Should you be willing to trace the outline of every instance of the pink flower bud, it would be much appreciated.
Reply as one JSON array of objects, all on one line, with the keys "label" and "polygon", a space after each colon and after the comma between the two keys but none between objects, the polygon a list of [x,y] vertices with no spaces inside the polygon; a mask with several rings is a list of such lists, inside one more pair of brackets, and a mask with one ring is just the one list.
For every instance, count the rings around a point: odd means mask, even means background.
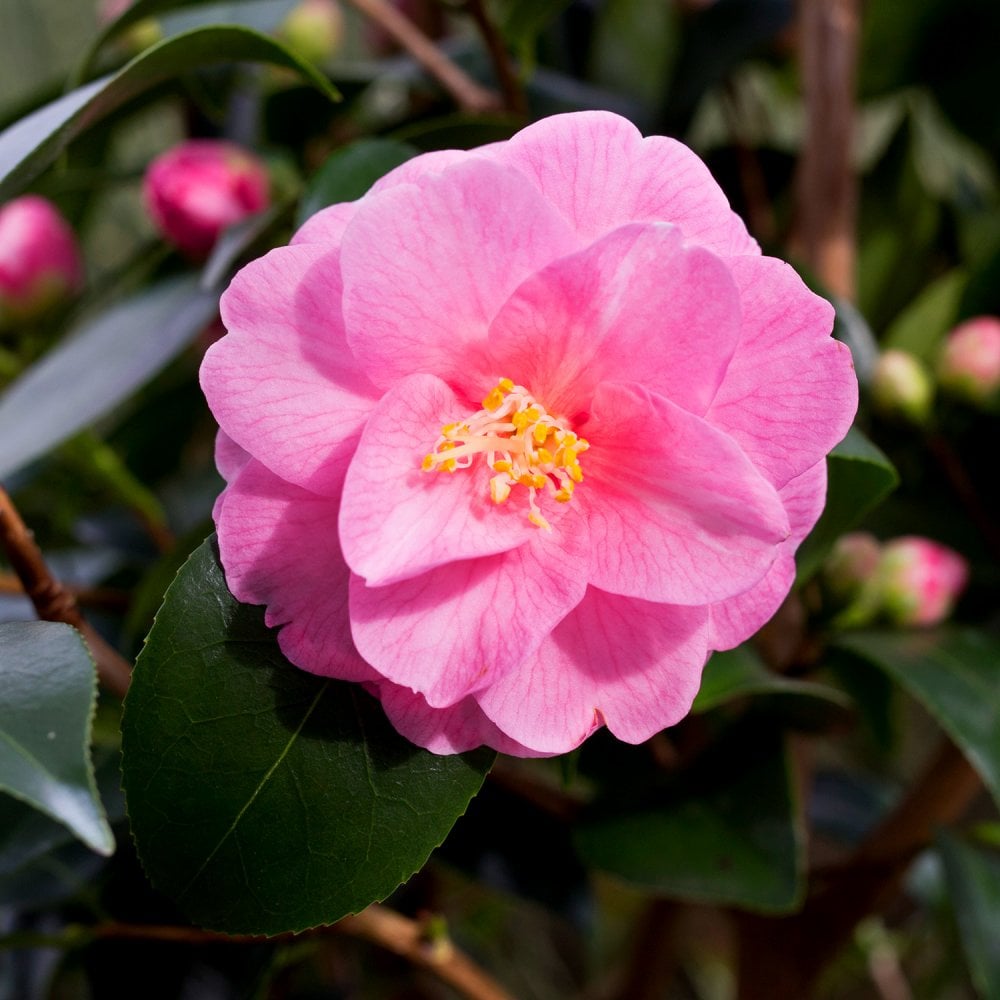
[{"label": "pink flower bud", "polygon": [[823,567],[823,580],[833,597],[845,604],[856,596],[875,573],[881,557],[881,546],[875,536],[867,532],[852,532],[839,537]]},{"label": "pink flower bud", "polygon": [[306,60],[315,63],[322,63],[337,51],[342,41],[344,31],[343,12],[337,0],[303,0],[288,14],[281,26],[280,37],[299,55]]},{"label": "pink flower bud", "polygon": [[990,316],[982,316],[967,321],[954,329],[947,338],[938,360],[938,377],[943,388],[974,403],[981,404],[989,401],[1000,390],[1000,319]]},{"label": "pink flower bud", "polygon": [[891,620],[901,626],[930,626],[940,623],[949,615],[968,578],[968,567],[965,559],[952,549],[922,537],[909,536],[896,539],[884,546],[877,580],[882,609]]},{"label": "pink flower bud", "polygon": [[263,164],[249,152],[233,144],[218,140],[190,140],[175,147],[155,159],[147,171],[143,185],[146,204],[154,222],[166,239],[192,258],[199,259],[206,257],[225,228],[265,208],[269,201],[269,179]]},{"label": "pink flower bud", "polygon": [[933,399],[933,382],[929,373],[920,360],[908,352],[897,350],[888,350],[882,353],[875,367],[872,383],[872,397],[877,408],[885,415],[902,419],[917,425],[925,425],[931,414]]},{"label": "pink flower bud", "polygon": [[50,202],[39,196],[27,195],[0,207],[0,329],[37,318],[52,306],[80,289],[84,280],[81,259],[74,233],[58,211]]}]

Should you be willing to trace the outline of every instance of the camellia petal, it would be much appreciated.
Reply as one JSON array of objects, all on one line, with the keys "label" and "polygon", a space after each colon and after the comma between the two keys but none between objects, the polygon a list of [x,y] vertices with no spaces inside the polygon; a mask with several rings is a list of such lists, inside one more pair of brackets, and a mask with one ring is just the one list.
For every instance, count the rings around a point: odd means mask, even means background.
[{"label": "camellia petal", "polygon": [[550,533],[535,531],[528,543],[501,555],[453,562],[401,583],[379,588],[367,588],[358,576],[351,580],[351,614],[354,638],[360,652],[385,678],[421,693],[432,708],[453,705],[475,690],[490,685],[532,654],[549,632],[581,600],[586,589],[586,545],[573,518],[566,518]]},{"label": "camellia petal", "polygon": [[416,185],[400,184],[363,201],[343,237],[341,264],[345,281],[343,303],[349,344],[373,382],[385,389],[407,375],[422,371],[462,384],[470,358],[481,348],[494,315],[521,281],[551,260],[577,248],[577,242],[566,222],[515,171],[505,170],[485,159],[473,157],[438,174],[428,174]]},{"label": "camellia petal", "polygon": [[589,588],[582,603],[554,629],[537,653],[524,664],[476,696],[484,712],[505,733],[539,753],[562,753],[574,748],[603,723],[619,738],[635,743],[642,742],[667,725],[675,723],[686,714],[698,689],[701,671],[708,656],[708,612],[705,607],[685,608],[624,598]]},{"label": "camellia petal", "polygon": [[335,521],[339,498],[312,494],[277,477],[258,462],[251,459],[227,488],[217,520],[220,554],[231,591],[240,601],[266,605],[265,623],[270,627],[281,627],[277,640],[288,659],[310,672],[345,680],[362,681],[378,675],[356,652],[351,638],[348,605],[349,572],[341,554],[336,532],[329,529]]},{"label": "camellia petal", "polygon": [[379,395],[353,362],[345,342],[338,307],[341,285],[336,251],[319,244],[280,248],[247,266],[234,280],[223,300],[222,317],[230,332],[207,351],[200,376],[206,396],[224,432],[281,477],[314,491],[330,493],[339,489],[344,459],[353,453],[360,430]]},{"label": "camellia petal", "polygon": [[571,223],[579,236],[588,242],[627,223],[637,221],[663,221],[678,225],[686,239],[723,256],[760,253],[758,247],[701,160],[677,140],[656,136],[644,139],[632,123],[610,112],[592,111],[552,116],[526,128],[501,147],[491,147],[492,156],[524,173]]},{"label": "camellia petal", "polygon": [[731,273],[741,292],[744,320],[743,337],[710,411],[710,420],[733,437],[750,457],[778,488],[807,469],[845,437],[857,407],[858,390],[849,348],[828,336],[835,315],[829,303],[810,292],[790,266],[773,258],[743,258],[730,262]]},{"label": "camellia petal", "polygon": [[787,515],[777,493],[753,467],[733,441],[696,416],[635,386],[603,385],[596,393],[592,421],[586,428],[592,446],[587,456],[587,481],[576,491],[590,528],[591,584],[613,593],[674,604],[697,605],[718,601],[748,589],[764,575],[790,531]]},{"label": "camellia petal", "polygon": [[795,551],[818,520],[825,503],[827,472],[825,459],[783,486],[778,493],[789,516],[791,532],[767,574],[749,590],[711,607],[711,641],[713,649],[722,650],[733,648],[758,631],[776,612],[788,594],[796,576]]},{"label": "camellia petal", "polygon": [[[716,394],[741,334],[739,295],[723,262],[702,248],[685,246],[678,228],[656,223],[622,227],[578,253],[559,259],[524,282],[505,304],[491,327],[488,348],[490,371],[516,372],[521,383],[532,386],[550,410],[571,414],[586,405],[601,381],[638,382],[694,413],[705,413]],[[699,379],[689,376],[693,364],[699,368]]]}]

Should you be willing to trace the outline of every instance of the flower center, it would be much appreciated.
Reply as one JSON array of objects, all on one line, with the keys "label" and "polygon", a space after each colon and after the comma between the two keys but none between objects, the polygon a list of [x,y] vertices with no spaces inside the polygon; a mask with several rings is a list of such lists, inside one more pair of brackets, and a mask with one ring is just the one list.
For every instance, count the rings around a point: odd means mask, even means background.
[{"label": "flower center", "polygon": [[515,486],[527,488],[529,507],[528,519],[538,527],[551,531],[551,526],[539,509],[537,493],[544,489],[558,502],[568,503],[583,475],[577,455],[589,448],[589,443],[575,434],[564,418],[551,416],[523,387],[503,377],[483,400],[482,409],[463,422],[445,425],[433,449],[423,460],[422,470],[452,472],[470,467],[476,455],[482,455],[495,474],[490,480],[490,499],[497,505],[505,503]]}]

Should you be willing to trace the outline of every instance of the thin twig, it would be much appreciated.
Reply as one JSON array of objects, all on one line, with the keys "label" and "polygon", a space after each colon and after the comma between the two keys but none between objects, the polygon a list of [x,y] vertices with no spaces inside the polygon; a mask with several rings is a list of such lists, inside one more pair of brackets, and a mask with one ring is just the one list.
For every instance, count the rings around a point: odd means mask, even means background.
[{"label": "thin twig", "polygon": [[131,669],[127,661],[104,640],[83,617],[72,594],[50,572],[31,534],[6,491],[0,486],[0,542],[14,571],[42,621],[64,622],[74,627],[81,633],[95,661],[99,679],[106,689],[119,697],[124,696],[129,684]]},{"label": "thin twig", "polygon": [[[129,605],[129,596],[127,591],[110,587],[92,587],[63,583],[63,587],[72,595],[80,606],[119,611],[127,609]],[[0,572],[0,595],[25,596],[25,590],[21,580],[14,574]]]},{"label": "thin twig", "polygon": [[807,113],[807,127],[796,187],[797,249],[833,295],[852,301],[855,293],[856,246],[855,229],[857,185],[852,163],[854,123],[854,94],[860,19],[859,0],[801,0],[799,27],[801,73]]},{"label": "thin twig", "polygon": [[337,930],[372,942],[405,958],[415,965],[430,972],[471,1000],[513,1000],[512,996],[466,956],[447,941],[428,941],[420,924],[380,904],[373,904],[358,914],[345,918],[334,925]]},{"label": "thin twig", "polygon": [[406,917],[381,904],[374,904],[357,914],[346,917],[334,924],[309,931],[302,935],[284,934],[273,936],[230,934],[191,927],[164,925],[128,924],[111,921],[87,927],[76,925],[65,929],[62,935],[41,936],[27,943],[20,941],[25,947],[76,947],[98,939],[126,939],[188,944],[240,944],[287,941],[334,931],[371,942],[396,954],[434,975],[470,1000],[513,1000],[512,996],[446,939],[434,940],[420,922]]},{"label": "thin twig", "polygon": [[501,103],[496,94],[480,85],[445,55],[437,45],[404,15],[386,0],[347,0],[357,9],[375,22],[413,56],[448,91],[463,110],[478,113],[500,110]]},{"label": "thin twig", "polygon": [[476,24],[491,59],[503,96],[505,109],[516,114],[527,114],[527,103],[504,41],[488,13],[482,0],[466,0],[465,7]]}]

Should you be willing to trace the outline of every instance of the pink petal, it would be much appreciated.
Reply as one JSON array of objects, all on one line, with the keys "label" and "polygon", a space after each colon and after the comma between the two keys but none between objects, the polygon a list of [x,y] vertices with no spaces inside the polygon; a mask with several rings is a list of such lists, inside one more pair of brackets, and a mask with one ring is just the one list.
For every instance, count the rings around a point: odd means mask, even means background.
[{"label": "pink petal", "polygon": [[[412,375],[389,391],[371,414],[348,472],[340,517],[340,534],[347,562],[369,585],[376,586],[402,581],[455,560],[498,554],[524,544],[539,530],[527,520],[528,507],[512,498],[500,507],[491,503],[489,489],[490,471],[483,460],[453,473],[421,471],[422,460],[433,448],[444,425],[464,418],[470,411],[443,381],[431,375]],[[545,516],[554,522],[560,511],[545,509]]]},{"label": "pink petal", "polygon": [[586,549],[581,530],[566,531],[568,517],[550,533],[539,531],[524,545],[504,554],[451,563],[406,581],[379,588],[366,587],[360,577],[353,576],[350,595],[353,637],[361,654],[383,676],[422,694],[431,708],[456,704],[470,693],[492,683],[529,657],[561,618],[580,602],[586,589]]},{"label": "pink petal", "polygon": [[482,152],[482,148],[469,151],[453,149],[437,150],[421,154],[399,165],[374,183],[369,193],[373,195],[390,188],[404,184],[415,183],[427,176],[441,174],[449,167],[480,156]]},{"label": "pink petal", "polygon": [[[251,459],[248,453],[237,445],[223,431],[218,431],[216,436],[215,449],[215,459],[217,468],[221,477],[228,483],[232,482],[243,468]],[[224,488],[215,499],[212,512],[213,521],[218,522],[227,492]]]},{"label": "pink petal", "polygon": [[645,393],[641,387],[606,384],[599,388],[593,404],[593,419],[581,429],[592,446],[581,458],[585,479],[572,501],[580,504],[589,524],[591,552],[590,584],[608,592],[673,604],[692,605],[715,602],[745,590],[763,578],[789,531],[788,519],[777,494],[729,437],[667,400]]},{"label": "pink petal", "polygon": [[473,698],[469,697],[454,705],[444,709],[431,708],[420,694],[386,681],[369,687],[379,698],[388,717],[398,732],[412,742],[436,754],[445,755],[464,752],[485,745],[507,754],[520,757],[543,756],[524,747],[499,730],[483,713]]},{"label": "pink petal", "polygon": [[352,454],[360,430],[378,394],[357,367],[345,342],[339,311],[340,279],[336,252],[312,243],[276,249],[240,271],[222,298],[222,317],[230,333],[208,349],[201,370],[201,383],[213,413],[226,434],[282,478],[317,492],[330,493],[339,488],[341,464]]},{"label": "pink petal", "polygon": [[504,733],[538,753],[563,753],[575,748],[603,723],[621,740],[637,744],[685,716],[699,687],[701,672],[707,657],[707,609],[669,606],[612,595],[590,588],[581,604],[558,625],[533,658],[476,696],[484,712]]},{"label": "pink petal", "polygon": [[345,229],[357,210],[358,201],[334,204],[320,210],[307,219],[291,238],[290,245],[314,243],[335,247],[339,246]]},{"label": "pink petal", "polygon": [[279,627],[278,643],[292,664],[314,673],[351,681],[367,680],[377,676],[356,652],[351,636],[348,609],[348,570],[338,544],[336,526],[339,497],[314,495],[273,475],[260,463],[252,459],[227,488],[217,523],[220,552],[230,590],[237,599],[246,603],[266,605],[265,622],[270,627]]},{"label": "pink petal", "polygon": [[808,290],[790,266],[773,258],[740,258],[729,262],[742,298],[744,334],[707,418],[731,436],[777,488],[815,464],[844,437],[851,424],[857,407],[857,383],[848,347],[828,336],[834,319],[831,305]]},{"label": "pink petal", "polygon": [[492,379],[504,374],[529,388],[551,412],[570,414],[588,406],[596,387],[601,381],[637,382],[693,412],[703,414],[714,398],[740,336],[740,306],[737,292],[724,263],[703,249],[684,247],[679,229],[661,224],[633,224],[617,230],[581,252],[561,258],[525,281],[503,307],[490,330],[489,354]]},{"label": "pink petal", "polygon": [[656,136],[643,140],[634,126],[625,119],[602,110],[552,116],[530,126],[491,153],[500,162],[514,166],[526,175],[573,226],[578,235],[587,243],[629,222],[663,221],[678,225],[687,241],[706,247],[719,255],[759,254],[759,249],[702,161],[684,145],[672,139]]},{"label": "pink petal", "polygon": [[771,568],[762,580],[749,590],[711,607],[711,648],[718,650],[733,648],[754,634],[771,619],[787,596],[795,579],[796,568],[794,558],[795,551],[818,520],[825,505],[827,472],[826,461],[822,459],[804,473],[792,480],[779,490],[779,495],[789,515],[791,533]]},{"label": "pink petal", "polygon": [[495,313],[523,279],[549,261],[577,247],[567,223],[514,171],[501,169],[486,159],[472,157],[440,174],[427,174],[418,185],[399,185],[363,201],[343,238],[344,312],[350,346],[373,382],[385,388],[412,373],[433,373],[458,385],[465,382],[469,360],[481,347]]}]

